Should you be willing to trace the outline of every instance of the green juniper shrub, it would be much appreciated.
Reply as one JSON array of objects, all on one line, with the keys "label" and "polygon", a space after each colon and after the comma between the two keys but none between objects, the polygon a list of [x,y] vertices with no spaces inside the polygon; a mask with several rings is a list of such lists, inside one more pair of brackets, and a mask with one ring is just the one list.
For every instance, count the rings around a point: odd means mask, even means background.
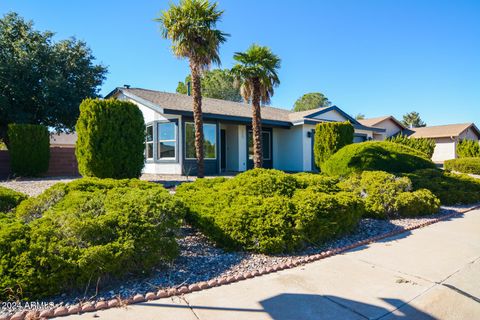
[{"label": "green juniper shrub", "polygon": [[[22,288],[25,298],[34,298],[57,294],[65,290],[84,289],[90,283],[96,283],[97,279],[103,280],[152,271],[153,267],[172,260],[178,255],[178,247],[175,238],[186,209],[181,201],[175,199],[160,185],[138,180],[102,180],[94,178],[86,178],[66,184],[55,185],[37,198],[30,198],[24,201],[8,224],[3,226],[0,232],[0,243],[13,243],[0,246],[0,265],[16,266],[0,268],[1,288]],[[45,194],[53,195],[54,200],[50,200]]]},{"label": "green juniper shrub", "polygon": [[304,242],[318,245],[327,240],[347,233],[353,231],[363,213],[363,206],[360,198],[352,193],[346,192],[341,192],[334,194],[329,194],[317,191],[312,187],[310,188],[297,190],[293,198],[296,207],[295,224],[295,230]]},{"label": "green juniper shrub", "polygon": [[399,194],[396,198],[395,204],[398,215],[402,217],[407,217],[423,215],[433,214],[437,213],[440,207],[440,201],[430,190],[426,189],[421,189],[411,192],[404,192]]},{"label": "green juniper shrub", "polygon": [[405,135],[397,135],[386,139],[388,141],[408,146],[414,149],[422,152],[429,158],[433,157],[434,150],[436,145],[435,140],[426,138],[410,138]]},{"label": "green juniper shrub", "polygon": [[0,186],[0,212],[7,212],[13,209],[20,203],[28,197],[24,194],[20,192],[15,191],[11,189]]},{"label": "green juniper shrub", "polygon": [[9,152],[12,172],[18,176],[37,176],[47,171],[49,166],[50,152],[50,136],[47,127],[41,125],[25,124],[8,124]]},{"label": "green juniper shrub", "polygon": [[468,158],[461,158],[448,160],[444,162],[444,167],[446,171],[454,171],[463,173],[467,173],[480,175],[480,157],[470,157]]},{"label": "green juniper shrub", "polygon": [[258,195],[264,197],[272,196],[274,194],[291,197],[298,186],[298,183],[294,176],[279,170],[271,169],[266,169],[264,170],[249,170],[239,175],[232,179],[227,179],[223,185],[222,190],[239,194],[250,195]]},{"label": "green juniper shrub", "polygon": [[348,122],[326,122],[317,124],[315,129],[314,146],[314,158],[316,166],[323,170],[322,165],[327,160],[336,152],[343,147],[353,143],[354,133],[354,129],[351,123],[347,121]]},{"label": "green juniper shrub", "polygon": [[456,151],[459,158],[461,158],[480,157],[480,145],[478,141],[466,139],[461,139],[458,143],[456,147]]},{"label": "green juniper shrub", "polygon": [[332,156],[323,164],[322,171],[328,175],[337,176],[347,176],[352,173],[366,171],[372,171],[376,170],[394,173],[404,173],[427,168],[435,168],[435,165],[421,152],[400,144],[384,141],[372,141],[368,142],[358,143],[345,146]]},{"label": "green juniper shrub", "polygon": [[339,178],[316,173],[305,173],[297,173],[293,175],[297,181],[299,188],[304,188],[311,187],[316,189],[316,191],[328,193],[336,193],[340,191],[340,189],[337,185],[339,181]]},{"label": "green juniper shrub", "polygon": [[443,172],[437,169],[425,169],[406,174],[411,180],[415,190],[422,189],[428,189],[440,199],[442,205],[472,204],[475,203],[480,202],[480,180],[466,175],[461,175],[447,172]]},{"label": "green juniper shrub", "polygon": [[[354,192],[364,200],[365,210],[365,216],[373,218],[382,219],[416,215],[425,215],[438,212],[439,208],[439,204],[438,200],[432,193],[427,190],[420,190],[412,193],[412,183],[408,177],[397,177],[390,173],[379,171],[366,171],[357,175],[353,175],[338,184],[339,186],[346,191]],[[412,211],[416,204],[421,204],[418,211]]]},{"label": "green juniper shrub", "polygon": [[[313,183],[310,188],[305,181],[297,181],[296,175],[287,174],[277,170],[259,169],[253,169],[230,179],[198,179],[192,183],[179,185],[175,196],[184,201],[188,208],[187,220],[221,246],[228,249],[241,249],[258,252],[269,253],[288,252],[302,247],[307,243],[323,240],[340,234],[345,230],[349,230],[352,224],[356,224],[358,219],[349,218],[357,208],[357,201],[348,202],[340,196],[327,194],[316,191],[319,187]],[[309,194],[316,194],[325,201],[324,206],[317,203],[315,207],[311,207],[296,193],[307,188]],[[311,224],[319,224],[323,222],[324,226],[317,235],[302,230],[312,230]],[[304,214],[301,210],[310,210]],[[341,219],[341,215],[346,215],[345,219]],[[314,181],[314,177],[307,180]],[[348,209],[351,204],[352,208]]]},{"label": "green juniper shrub", "polygon": [[144,159],[145,127],[142,113],[136,105],[130,102],[112,99],[107,100],[93,99],[85,99],[80,106],[80,114],[76,126],[78,137],[76,145],[76,156],[78,161],[79,171],[83,176],[105,178],[134,178],[139,177],[144,165]]}]

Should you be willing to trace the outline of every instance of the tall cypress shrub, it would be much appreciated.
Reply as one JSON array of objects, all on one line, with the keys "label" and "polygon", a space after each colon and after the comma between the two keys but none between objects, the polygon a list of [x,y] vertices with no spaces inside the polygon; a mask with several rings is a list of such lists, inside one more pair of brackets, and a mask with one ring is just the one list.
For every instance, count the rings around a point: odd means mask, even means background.
[{"label": "tall cypress shrub", "polygon": [[76,125],[78,139],[76,145],[76,154],[80,173],[84,176],[104,178],[134,178],[140,176],[144,165],[145,124],[142,113],[136,105],[130,102],[112,99],[107,100],[95,99],[85,99],[80,106],[80,115]]},{"label": "tall cypress shrub", "polygon": [[326,122],[317,124],[315,131],[314,150],[314,155],[315,163],[320,169],[324,162],[340,149],[349,144],[353,143],[354,129],[351,123],[347,121],[348,122]]},{"label": "tall cypress shrub", "polygon": [[11,169],[16,176],[37,176],[47,171],[49,166],[50,152],[50,137],[48,129],[44,125],[24,124],[9,124],[7,134],[8,134],[9,144],[8,148],[11,161]]}]

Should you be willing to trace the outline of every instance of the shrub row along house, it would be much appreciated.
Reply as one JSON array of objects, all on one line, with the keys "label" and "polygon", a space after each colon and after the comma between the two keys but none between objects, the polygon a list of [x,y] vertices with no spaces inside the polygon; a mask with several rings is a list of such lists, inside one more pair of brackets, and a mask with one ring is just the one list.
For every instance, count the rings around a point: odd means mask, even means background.
[{"label": "shrub row along house", "polygon": [[[134,102],[142,111],[146,125],[146,161],[144,172],[156,174],[179,174],[196,175],[196,167],[192,105],[192,96],[161,92],[136,88],[120,87],[108,94],[105,98],[115,98]],[[313,159],[314,131],[316,124],[328,121],[350,121],[355,129],[354,142],[385,138],[386,129],[365,126],[335,106],[299,112],[265,106],[261,109],[262,119],[263,167],[288,171],[314,171],[315,167]],[[204,125],[205,173],[210,175],[225,172],[241,172],[253,168],[253,154],[251,124],[251,106],[246,104],[208,98],[203,98],[202,103]]]},{"label": "shrub row along house", "polygon": [[[457,146],[460,141],[464,139],[476,141],[480,141],[480,131],[474,123],[453,124],[415,128],[408,128],[391,115],[382,117],[359,120],[360,123],[367,126],[385,129],[385,134],[387,138],[400,134],[408,136],[411,138],[424,138],[433,139],[436,143],[434,152],[431,160],[438,163],[457,158]],[[382,138],[374,135],[375,140],[382,140]]]}]

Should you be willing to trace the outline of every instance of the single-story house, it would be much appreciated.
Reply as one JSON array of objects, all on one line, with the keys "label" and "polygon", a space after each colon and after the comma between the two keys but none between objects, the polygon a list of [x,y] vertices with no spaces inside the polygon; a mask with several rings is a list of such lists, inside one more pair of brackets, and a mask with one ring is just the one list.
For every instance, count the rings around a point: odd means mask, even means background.
[{"label": "single-story house", "polygon": [[454,159],[457,157],[456,148],[459,141],[463,139],[467,139],[476,141],[480,141],[480,132],[474,123],[466,123],[462,124],[457,124],[423,127],[410,129],[414,131],[409,137],[416,138],[426,138],[435,139],[436,145],[432,159],[432,161],[440,163],[450,159]]},{"label": "single-story house", "polygon": [[393,116],[384,116],[380,117],[357,120],[363,125],[370,127],[382,128],[385,129],[385,133],[374,133],[373,140],[379,140],[381,141],[385,139],[396,135],[403,134],[408,135],[412,133],[409,129]]},{"label": "single-story house", "polygon": [[[136,88],[118,87],[105,97],[130,101],[136,104],[143,114],[146,125],[146,161],[144,172],[156,174],[196,174],[196,165],[194,141],[194,129],[192,108],[193,100],[191,96]],[[350,121],[355,129],[355,142],[372,140],[374,133],[385,134],[385,129],[366,126],[362,124],[336,106],[298,112],[266,106],[261,108],[262,120],[262,134],[264,167],[290,171],[315,171],[313,156],[314,129],[317,123],[329,121]],[[251,124],[251,105],[209,98],[203,98],[202,106],[204,123],[205,155],[205,173],[210,175],[228,171],[241,172],[253,167],[253,154]]]}]

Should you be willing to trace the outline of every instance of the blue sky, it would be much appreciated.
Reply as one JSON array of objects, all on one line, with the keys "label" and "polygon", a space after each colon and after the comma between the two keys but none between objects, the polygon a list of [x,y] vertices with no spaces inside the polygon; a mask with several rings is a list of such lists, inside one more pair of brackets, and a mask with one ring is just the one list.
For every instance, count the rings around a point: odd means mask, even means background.
[{"label": "blue sky", "polygon": [[[296,99],[304,93],[318,91],[324,93],[332,102],[352,115],[362,113],[369,117],[391,114],[399,118],[408,111],[417,110],[429,125],[462,122],[475,122],[480,126],[480,1],[374,0],[283,1],[279,0],[222,0],[218,3],[225,13],[219,28],[232,35],[221,49],[222,67],[231,68],[233,52],[244,50],[253,42],[269,46],[282,58],[281,83],[272,100],[272,106],[291,108]],[[189,71],[186,61],[178,60],[171,54],[168,41],[161,39],[157,23],[153,21],[160,11],[168,7],[168,1],[84,0],[80,1],[48,0],[1,0],[0,15],[13,11],[34,22],[37,29],[55,31],[57,39],[74,36],[87,42],[99,62],[109,67],[109,73],[101,91],[103,95],[123,84],[172,92]]]}]

